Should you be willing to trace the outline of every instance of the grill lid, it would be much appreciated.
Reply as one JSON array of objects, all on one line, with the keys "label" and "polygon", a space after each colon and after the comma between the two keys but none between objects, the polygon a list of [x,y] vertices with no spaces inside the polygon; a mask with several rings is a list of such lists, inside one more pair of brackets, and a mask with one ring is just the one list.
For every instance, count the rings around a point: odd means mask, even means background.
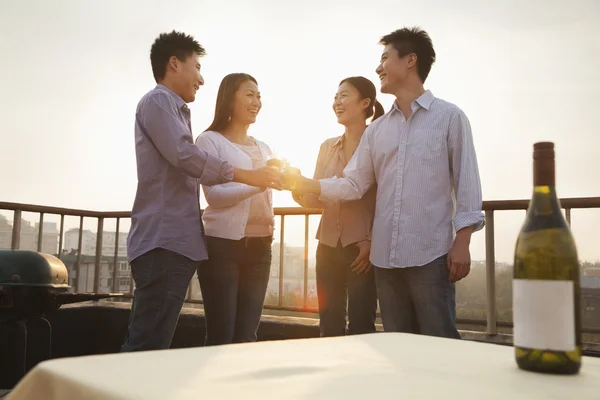
[{"label": "grill lid", "polygon": [[68,272],[66,267],[62,261],[56,257],[48,254],[25,250],[0,250],[0,286],[12,286],[45,287],[64,290],[69,289],[68,280]]}]

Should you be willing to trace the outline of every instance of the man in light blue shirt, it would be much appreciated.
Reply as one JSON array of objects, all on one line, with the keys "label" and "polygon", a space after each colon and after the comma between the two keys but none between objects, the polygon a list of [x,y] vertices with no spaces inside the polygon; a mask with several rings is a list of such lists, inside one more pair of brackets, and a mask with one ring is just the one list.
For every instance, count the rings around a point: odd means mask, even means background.
[{"label": "man in light blue shirt", "polygon": [[205,54],[203,47],[191,36],[174,31],[162,34],[155,40],[150,52],[152,69],[157,86],[141,98],[137,106],[135,122],[135,142],[138,183],[131,219],[132,224],[128,239],[128,256],[135,285],[135,289],[128,332],[122,348],[123,352],[169,348],[190,281],[200,262],[207,257],[199,200],[199,184],[213,185],[234,181],[254,186],[280,188],[280,174],[275,168],[267,167],[255,170],[242,170],[198,148],[193,142],[190,113],[187,103],[193,102],[197,91],[204,83],[199,58]]},{"label": "man in light blue shirt", "polygon": [[374,267],[378,298],[385,331],[406,332],[460,339],[455,323],[455,283],[467,276],[470,270],[470,241],[472,233],[484,226],[481,185],[470,123],[464,112],[457,106],[434,96],[424,85],[436,56],[430,37],[426,32],[417,28],[403,28],[382,37],[380,42],[384,47],[379,65],[376,71],[380,78],[382,92],[394,95],[396,99],[389,111],[368,126],[357,149],[344,171],[344,177],[317,181],[298,177],[297,191],[317,194],[324,198],[345,201],[360,199],[373,185],[377,183],[376,206],[372,235],[370,260]]}]

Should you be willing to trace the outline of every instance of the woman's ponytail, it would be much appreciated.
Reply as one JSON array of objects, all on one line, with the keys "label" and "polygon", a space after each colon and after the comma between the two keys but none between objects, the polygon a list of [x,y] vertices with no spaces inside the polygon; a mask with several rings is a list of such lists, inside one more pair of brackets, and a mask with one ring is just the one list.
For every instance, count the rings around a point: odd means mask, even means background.
[{"label": "woman's ponytail", "polygon": [[374,121],[385,113],[384,110],[383,106],[378,102],[380,101],[375,100],[374,110],[374,114],[372,119],[371,122],[373,122]]}]

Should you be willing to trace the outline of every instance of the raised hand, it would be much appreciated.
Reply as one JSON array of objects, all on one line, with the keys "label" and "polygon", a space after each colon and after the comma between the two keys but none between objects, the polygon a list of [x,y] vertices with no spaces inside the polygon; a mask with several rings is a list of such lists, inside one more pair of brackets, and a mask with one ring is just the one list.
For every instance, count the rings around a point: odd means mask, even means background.
[{"label": "raised hand", "polygon": [[304,195],[309,193],[317,195],[320,195],[320,184],[318,180],[310,179],[303,176],[297,173],[284,172],[283,180],[285,183],[285,189],[294,191],[298,195]]},{"label": "raised hand", "polygon": [[278,158],[271,158],[267,160],[266,165],[267,166],[276,168],[281,171],[285,168],[286,163]]},{"label": "raised hand", "polygon": [[303,201],[303,195],[295,191],[292,191],[292,197],[295,202],[302,206],[304,206]]},{"label": "raised hand", "polygon": [[234,174],[234,181],[247,184],[251,186],[260,187],[260,188],[269,187],[278,190],[283,190],[282,177],[282,173],[275,167],[266,166],[264,167],[252,170],[235,169]]},{"label": "raised hand", "polygon": [[282,181],[283,186],[285,190],[295,191],[297,184],[298,177],[302,177],[301,172],[298,168],[292,167],[288,167],[283,170]]}]

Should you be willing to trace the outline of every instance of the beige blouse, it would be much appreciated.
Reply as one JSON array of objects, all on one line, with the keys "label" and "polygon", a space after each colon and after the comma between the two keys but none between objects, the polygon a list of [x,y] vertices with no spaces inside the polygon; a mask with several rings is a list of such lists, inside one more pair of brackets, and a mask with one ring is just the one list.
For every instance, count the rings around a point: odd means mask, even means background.
[{"label": "beige blouse", "polygon": [[[312,208],[323,208],[323,212],[316,237],[322,244],[332,247],[337,247],[339,240],[343,247],[368,239],[369,240],[374,217],[375,207],[376,186],[373,186],[360,200],[344,202],[322,202],[316,195],[305,195],[299,202],[303,207]],[[336,176],[343,177],[343,172],[349,160],[344,155],[345,135],[328,139],[321,145],[313,178],[318,180]]]}]

